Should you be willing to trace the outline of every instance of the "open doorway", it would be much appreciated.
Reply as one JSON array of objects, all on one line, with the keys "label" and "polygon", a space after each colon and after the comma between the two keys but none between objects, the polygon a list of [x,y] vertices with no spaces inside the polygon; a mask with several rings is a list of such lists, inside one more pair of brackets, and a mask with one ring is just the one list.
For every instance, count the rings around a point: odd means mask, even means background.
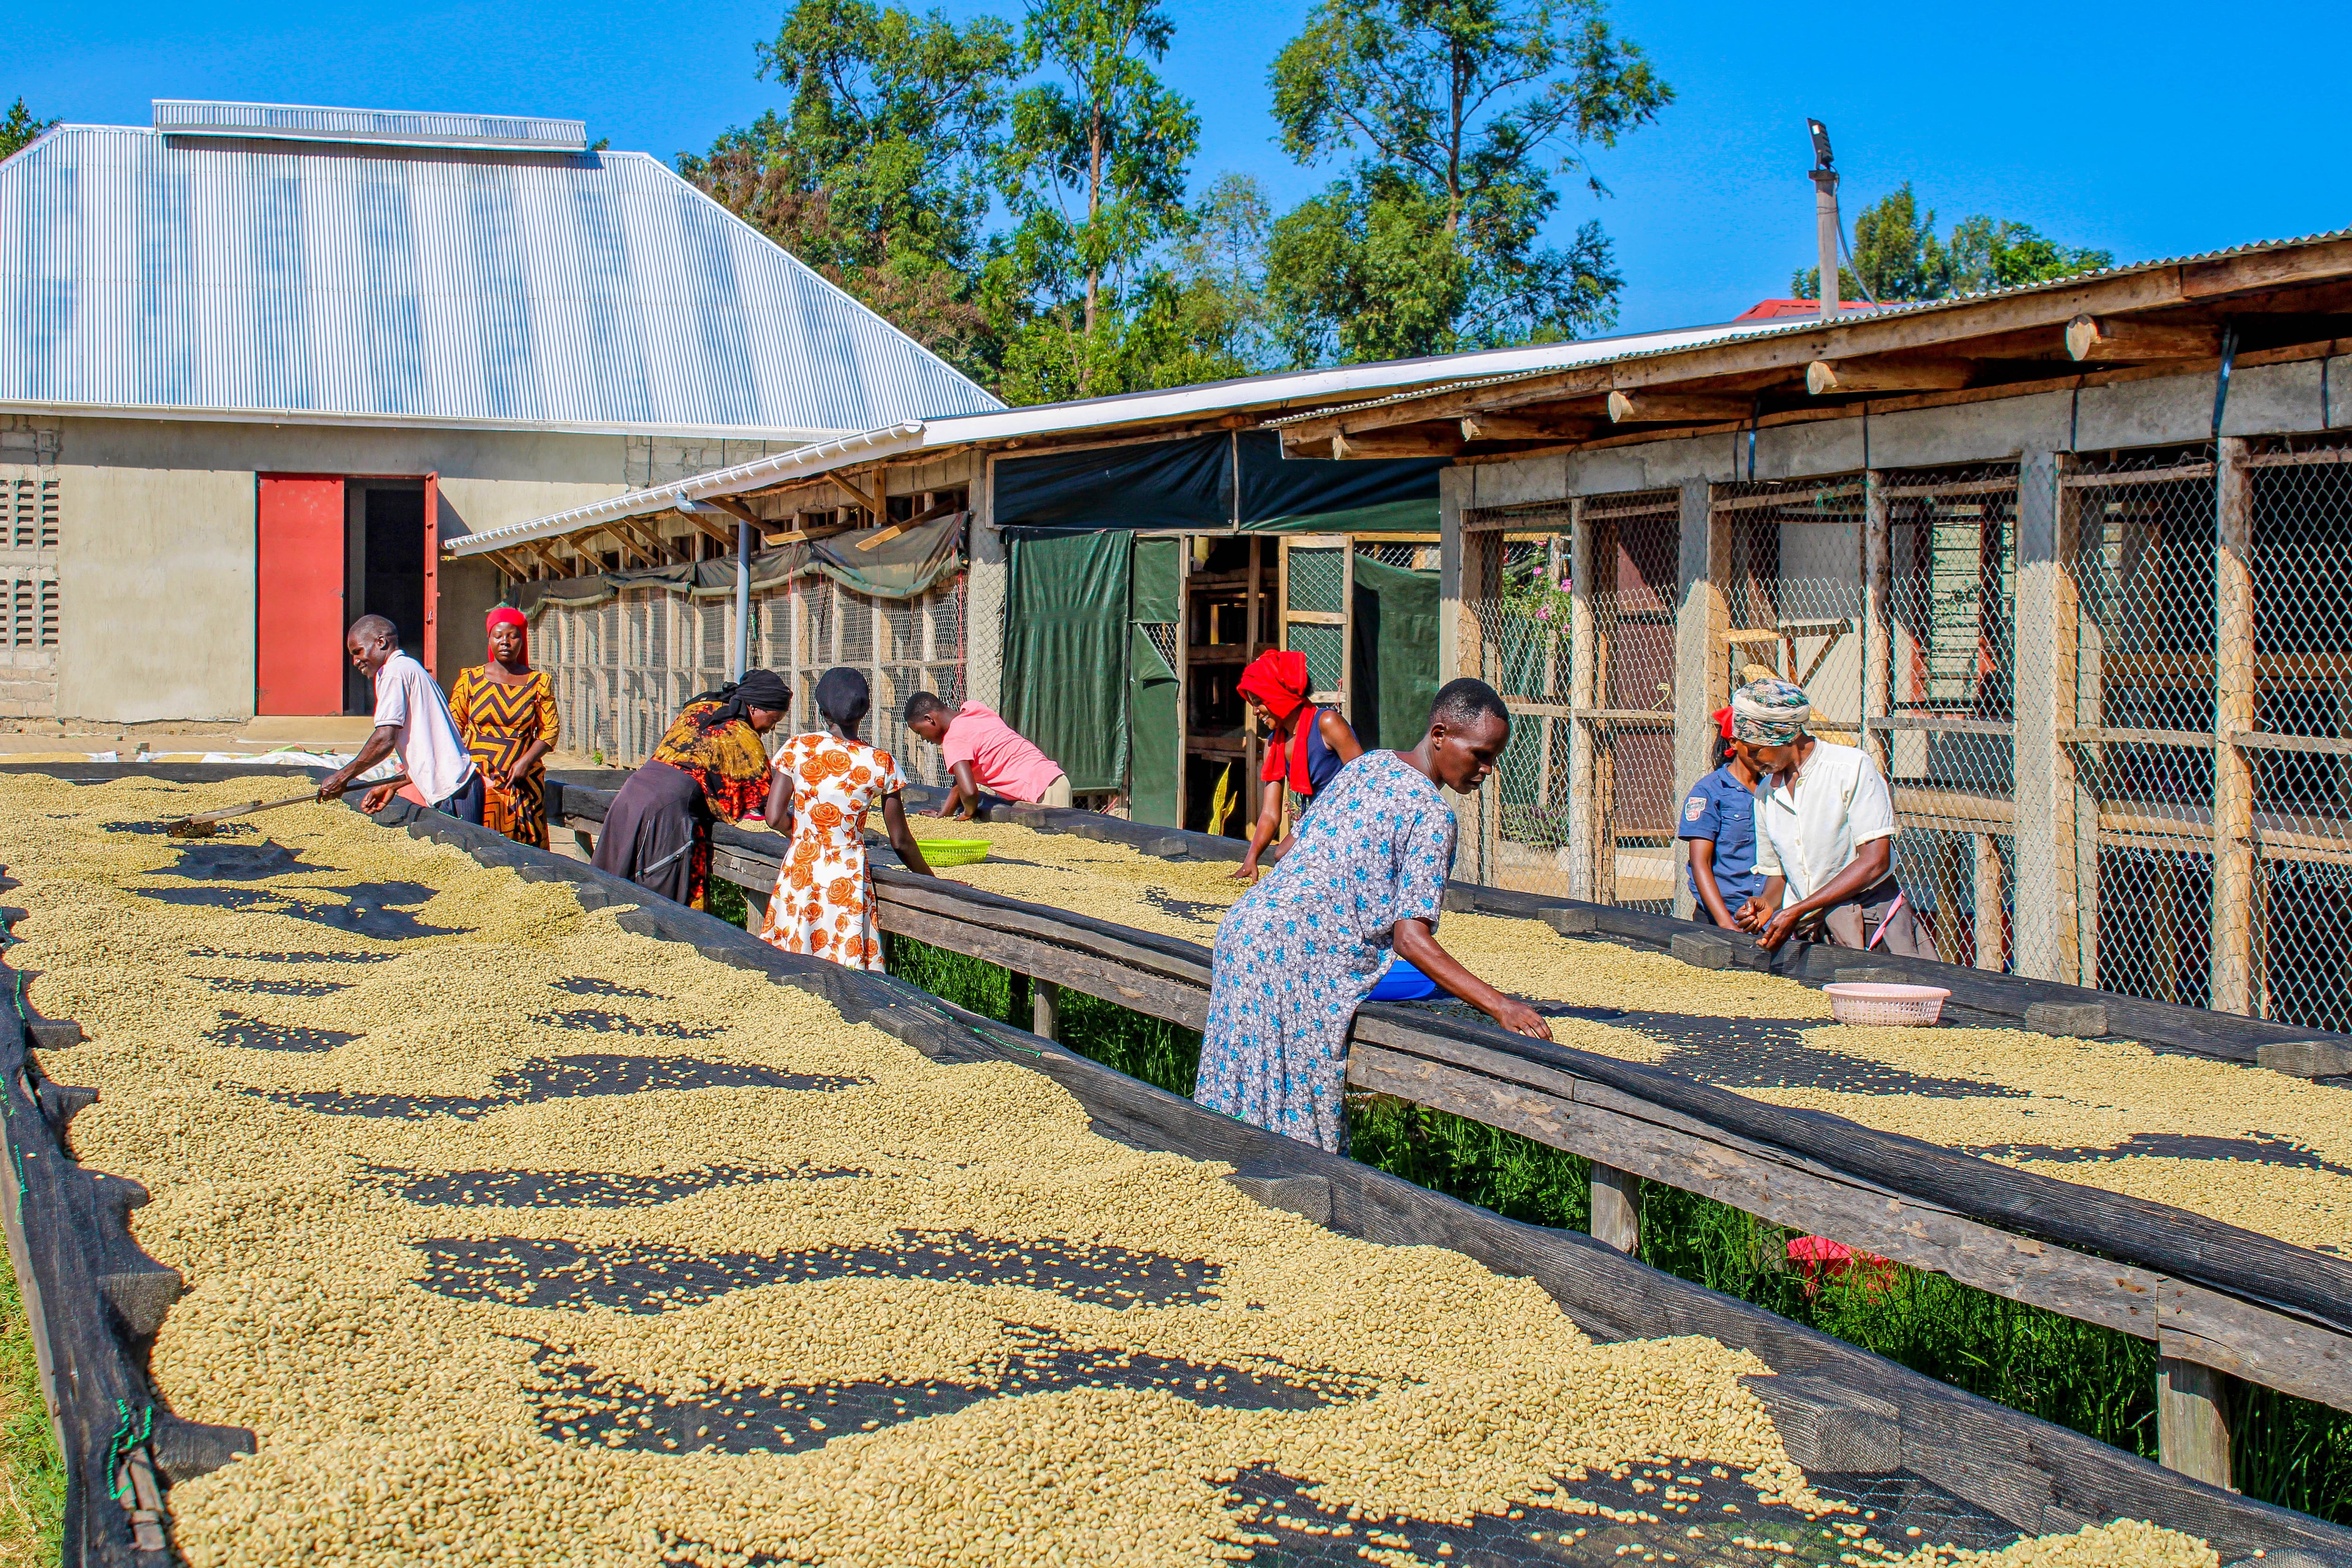
[{"label": "open doorway", "polygon": [[[402,649],[421,660],[425,658],[426,587],[425,523],[425,479],[352,479],[346,484],[346,623],[369,614],[385,616],[398,628]],[[371,685],[344,661],[344,713],[367,714],[374,710]]]}]

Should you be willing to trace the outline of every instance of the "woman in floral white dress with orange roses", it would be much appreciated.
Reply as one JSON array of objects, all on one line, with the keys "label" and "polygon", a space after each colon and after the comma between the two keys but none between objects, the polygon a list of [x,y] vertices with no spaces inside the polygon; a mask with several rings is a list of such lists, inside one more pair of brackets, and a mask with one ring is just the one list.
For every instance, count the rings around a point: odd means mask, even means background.
[{"label": "woman in floral white dress with orange roses", "polygon": [[902,804],[903,778],[892,755],[863,742],[856,734],[871,701],[866,677],[852,668],[835,668],[820,678],[815,698],[827,731],[793,736],[777,752],[765,813],[767,823],[791,838],[759,935],[782,951],[824,958],[849,967],[879,970],[883,962],[863,832],[866,815],[879,803],[890,843],[909,869],[929,876],[930,869],[908,828]]}]

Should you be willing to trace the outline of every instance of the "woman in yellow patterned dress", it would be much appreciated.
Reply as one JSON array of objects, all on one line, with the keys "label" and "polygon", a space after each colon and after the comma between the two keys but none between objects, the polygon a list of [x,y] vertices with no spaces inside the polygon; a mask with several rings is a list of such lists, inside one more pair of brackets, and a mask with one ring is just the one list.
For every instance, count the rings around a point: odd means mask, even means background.
[{"label": "woman in yellow patterned dress", "polygon": [[558,739],[558,715],[549,676],[529,666],[526,619],[520,610],[500,605],[487,616],[488,663],[462,669],[450,694],[450,710],[476,765],[487,782],[483,824],[518,842],[545,849],[549,843],[544,805],[543,760]]},{"label": "woman in yellow patterned dress", "polygon": [[907,826],[901,795],[905,784],[894,757],[862,742],[856,733],[869,705],[868,683],[856,670],[836,667],[820,678],[816,700],[826,731],[793,736],[777,752],[766,811],[768,824],[791,838],[759,935],[782,951],[824,958],[849,967],[878,971],[884,963],[863,834],[866,814],[879,803],[890,843],[909,869],[929,876],[930,870]]}]

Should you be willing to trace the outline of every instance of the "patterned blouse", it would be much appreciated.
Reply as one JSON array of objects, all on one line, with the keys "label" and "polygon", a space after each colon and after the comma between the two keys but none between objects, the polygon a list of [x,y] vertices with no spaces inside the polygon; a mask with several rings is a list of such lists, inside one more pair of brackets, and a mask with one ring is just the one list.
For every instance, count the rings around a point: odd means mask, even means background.
[{"label": "patterned blouse", "polygon": [[708,700],[690,703],[682,710],[652,752],[652,758],[685,772],[699,784],[714,817],[730,823],[763,811],[768,793],[769,758],[760,737],[748,721],[737,720],[703,731],[698,721],[721,705]]},{"label": "patterned blouse", "polygon": [[517,841],[542,848],[549,847],[543,793],[543,762],[519,775],[513,772],[515,762],[533,742],[543,740],[552,748],[558,738],[558,713],[548,674],[533,669],[521,683],[509,684],[491,678],[486,666],[463,668],[449,696],[452,713],[471,755],[486,780],[494,767],[510,779],[506,790],[486,784],[484,825]]},{"label": "patterned blouse", "polygon": [[825,958],[845,966],[873,970],[884,967],[863,831],[866,813],[888,795],[904,790],[905,783],[891,753],[825,732],[795,735],[778,751],[774,768],[793,780],[793,822],[790,850],[782,862],[760,935],[782,951]]}]

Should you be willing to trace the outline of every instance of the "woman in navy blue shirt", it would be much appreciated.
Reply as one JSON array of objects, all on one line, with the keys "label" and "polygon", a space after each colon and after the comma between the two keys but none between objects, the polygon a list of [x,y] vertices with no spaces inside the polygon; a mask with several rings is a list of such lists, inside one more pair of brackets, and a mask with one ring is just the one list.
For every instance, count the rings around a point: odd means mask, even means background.
[{"label": "woman in navy blue shirt", "polygon": [[1714,715],[1719,726],[1718,767],[1693,786],[1684,804],[1678,835],[1689,847],[1689,884],[1698,904],[1694,915],[1727,929],[1739,929],[1735,911],[1761,890],[1766,879],[1756,871],[1757,846],[1752,795],[1761,776],[1745,745],[1732,737],[1728,707]]}]

